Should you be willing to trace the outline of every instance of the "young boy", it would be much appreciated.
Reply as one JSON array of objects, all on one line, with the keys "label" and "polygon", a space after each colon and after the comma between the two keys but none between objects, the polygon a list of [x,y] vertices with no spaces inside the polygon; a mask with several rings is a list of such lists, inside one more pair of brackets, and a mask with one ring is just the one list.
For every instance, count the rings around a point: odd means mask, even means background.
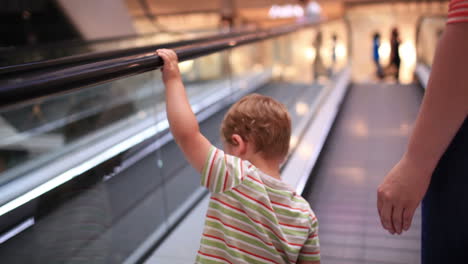
[{"label": "young boy", "polygon": [[290,117],[285,107],[274,99],[256,94],[244,97],[230,108],[223,121],[221,131],[225,152],[214,147],[200,132],[198,122],[190,107],[179,72],[177,55],[171,50],[161,49],[156,52],[164,61],[163,78],[166,88],[167,113],[171,131],[177,143],[192,166],[201,173],[201,184],[209,189],[212,193],[196,263],[300,263],[305,264],[320,263],[318,232],[318,222],[307,201],[295,193],[293,189],[281,181],[279,169],[288,152],[291,130]]}]

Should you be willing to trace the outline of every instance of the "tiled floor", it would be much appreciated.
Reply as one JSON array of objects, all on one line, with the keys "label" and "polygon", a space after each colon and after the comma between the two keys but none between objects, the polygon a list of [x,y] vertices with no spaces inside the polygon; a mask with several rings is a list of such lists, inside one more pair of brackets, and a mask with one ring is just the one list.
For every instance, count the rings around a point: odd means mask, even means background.
[{"label": "tiled floor", "polygon": [[381,84],[369,83],[352,86],[330,135],[312,179],[313,184],[306,191],[306,196],[319,219],[322,263],[329,264],[338,263],[342,264],[351,263],[387,264],[400,263],[416,264],[420,262],[420,209],[416,213],[411,230],[400,236],[392,236],[381,228],[376,207],[376,188],[385,175],[398,160],[403,153],[422,98],[422,91],[419,87],[412,85]]}]

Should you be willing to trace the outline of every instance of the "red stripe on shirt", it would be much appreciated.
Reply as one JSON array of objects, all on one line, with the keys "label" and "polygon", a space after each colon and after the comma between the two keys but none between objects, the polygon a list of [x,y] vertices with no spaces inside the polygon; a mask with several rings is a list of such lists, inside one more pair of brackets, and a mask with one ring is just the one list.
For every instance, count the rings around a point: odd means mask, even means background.
[{"label": "red stripe on shirt", "polygon": [[257,235],[242,229],[225,223],[220,218],[213,216],[207,215],[208,218],[214,219],[218,221],[224,225],[239,231],[250,235],[257,238],[258,239],[267,245],[272,246],[276,249],[275,250],[281,253],[285,254],[287,253],[283,250],[278,248],[272,243],[265,241],[260,237]]},{"label": "red stripe on shirt", "polygon": [[228,260],[222,257],[213,255],[212,254],[208,254],[203,252],[199,250],[198,253],[204,256],[206,256],[222,260],[227,262],[231,264],[233,263]]},{"label": "red stripe on shirt", "polygon": [[309,229],[309,227],[300,226],[292,225],[284,223],[279,222],[280,226],[281,225],[297,228],[304,229]]},{"label": "red stripe on shirt", "polygon": [[228,176],[228,172],[226,169],[226,175],[225,173],[223,188],[223,193],[226,189],[226,185],[228,178],[227,180]]},{"label": "red stripe on shirt", "polygon": [[466,3],[462,3],[458,5],[457,6],[450,9],[449,12],[460,9],[464,8],[468,8],[468,2]]},{"label": "red stripe on shirt", "polygon": [[212,197],[210,198],[217,201],[220,203],[233,209],[243,213],[246,214],[248,214],[243,210],[241,209],[231,205],[216,198]]},{"label": "red stripe on shirt", "polygon": [[[290,245],[303,247],[303,245],[301,244],[291,243],[289,242],[284,238],[279,235],[269,226],[257,220],[250,217],[249,218],[250,220],[258,224],[259,224],[268,229],[279,239],[284,242]],[[231,205],[216,198],[212,197],[210,198],[228,207],[243,213],[247,216],[249,215],[244,211],[244,210]]]},{"label": "red stripe on shirt", "polygon": [[219,218],[214,216],[208,215],[207,214],[207,218],[210,218],[218,221],[224,225],[225,226],[232,228],[241,232],[252,236],[258,239],[267,245],[274,247],[276,251],[280,252],[281,253],[285,254],[287,253],[283,250],[278,248],[272,243],[265,241],[259,236],[255,234],[242,229],[241,228],[230,225],[224,222]]},{"label": "red stripe on shirt", "polygon": [[226,168],[226,174],[227,172],[226,177],[228,177],[229,173],[229,171],[227,167],[228,166],[227,159],[227,155],[224,155],[224,160]]},{"label": "red stripe on shirt", "polygon": [[257,235],[242,229],[228,224],[224,222],[219,218],[214,216],[207,215],[207,218],[215,219],[216,220],[223,224],[223,225],[234,229],[241,232],[252,236],[255,237],[264,243],[270,246],[274,246],[273,244],[263,240],[263,239],[258,236]]},{"label": "red stripe on shirt", "polygon": [[234,189],[233,190],[250,199],[258,203],[259,204],[260,204],[270,211],[273,212],[274,212],[273,209],[264,203],[244,193],[240,191],[236,188]]},{"label": "red stripe on shirt", "polygon": [[274,204],[286,207],[294,210],[298,210],[302,212],[309,212],[309,210],[305,209],[291,207],[291,206],[284,204],[272,201],[271,200],[272,204]]},{"label": "red stripe on shirt", "polygon": [[264,183],[259,180],[253,177],[253,176],[248,175],[246,176],[253,180],[263,185],[263,184]]},{"label": "red stripe on shirt", "polygon": [[320,254],[320,251],[311,252],[301,251],[300,254],[315,255]]},{"label": "red stripe on shirt", "polygon": [[277,238],[290,245],[302,247],[303,245],[301,244],[291,243],[287,241],[287,240],[280,236],[269,226],[255,219],[253,219],[251,218],[252,221],[256,222],[256,223],[261,225],[270,230]]},{"label": "red stripe on shirt", "polygon": [[231,248],[233,248],[250,255],[259,258],[278,264],[278,263],[271,259],[258,255],[243,249],[237,247],[233,245],[229,244],[222,238],[207,234],[203,234],[203,236],[209,237],[220,241],[223,241],[225,245],[226,245]]},{"label": "red stripe on shirt", "polygon": [[464,2],[467,0],[452,0],[449,5],[450,8],[454,7],[456,5],[461,4],[459,3]]},{"label": "red stripe on shirt", "polygon": [[210,178],[212,171],[212,170],[214,163],[213,161],[215,160],[218,153],[218,149],[216,149],[215,152],[214,156],[211,162],[211,164],[208,175],[207,180],[207,188],[209,188],[210,182]]},{"label": "red stripe on shirt", "polygon": [[468,16],[468,11],[454,11],[456,12],[451,12],[448,16],[448,18],[461,17],[463,17]]}]

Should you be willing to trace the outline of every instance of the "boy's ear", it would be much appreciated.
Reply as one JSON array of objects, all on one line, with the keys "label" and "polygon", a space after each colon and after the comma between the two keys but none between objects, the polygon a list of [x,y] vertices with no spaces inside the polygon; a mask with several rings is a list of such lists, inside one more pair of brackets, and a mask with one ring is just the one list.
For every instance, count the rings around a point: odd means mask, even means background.
[{"label": "boy's ear", "polygon": [[246,153],[247,151],[247,143],[241,136],[237,134],[233,134],[231,137],[231,139],[233,143],[234,147],[235,145],[237,150],[237,155],[242,155]]}]

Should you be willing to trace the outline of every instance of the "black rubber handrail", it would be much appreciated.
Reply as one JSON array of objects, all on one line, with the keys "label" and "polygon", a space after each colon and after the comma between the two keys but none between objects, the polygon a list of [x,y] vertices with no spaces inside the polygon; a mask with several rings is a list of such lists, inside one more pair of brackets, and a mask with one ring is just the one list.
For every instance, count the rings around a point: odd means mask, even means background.
[{"label": "black rubber handrail", "polygon": [[[65,69],[39,73],[6,80],[0,82],[0,105],[2,107],[27,101],[33,99],[71,91],[91,85],[96,85],[113,80],[138,74],[156,69],[163,65],[163,61],[153,52],[123,57],[82,65],[69,67]],[[180,61],[184,61],[250,43],[255,42],[293,32],[301,28],[319,24],[306,22],[263,30],[253,33],[248,33],[237,36],[207,41],[175,48]]]},{"label": "black rubber handrail", "polygon": [[56,68],[79,64],[95,62],[96,61],[121,57],[144,53],[156,49],[163,47],[170,48],[180,46],[193,44],[198,42],[214,40],[228,37],[232,37],[247,33],[251,33],[253,31],[241,29],[199,38],[178,41],[161,44],[155,44],[138,47],[95,52],[90,52],[74,55],[53,59],[18,64],[0,67],[0,79],[10,78],[24,73],[39,70],[41,71],[52,68]]}]

